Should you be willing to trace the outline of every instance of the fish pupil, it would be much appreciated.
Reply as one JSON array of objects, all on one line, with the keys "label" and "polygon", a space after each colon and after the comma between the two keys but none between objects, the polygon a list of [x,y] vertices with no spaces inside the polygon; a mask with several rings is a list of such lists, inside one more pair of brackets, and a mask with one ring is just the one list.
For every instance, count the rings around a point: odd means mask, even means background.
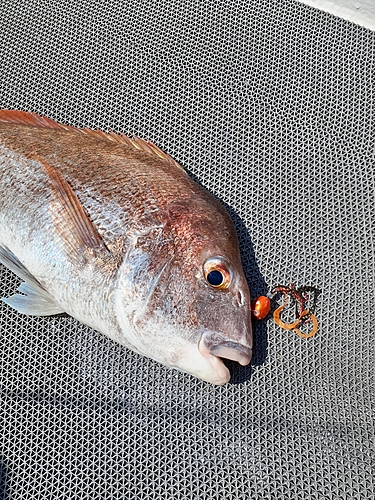
[{"label": "fish pupil", "polygon": [[221,272],[216,270],[215,270],[208,273],[207,278],[208,283],[213,286],[218,286],[222,284],[224,278]]}]

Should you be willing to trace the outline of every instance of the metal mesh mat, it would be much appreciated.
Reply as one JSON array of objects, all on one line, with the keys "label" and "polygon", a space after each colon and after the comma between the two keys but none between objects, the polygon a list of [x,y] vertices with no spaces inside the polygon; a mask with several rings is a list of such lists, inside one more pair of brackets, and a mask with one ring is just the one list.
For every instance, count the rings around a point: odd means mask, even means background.
[{"label": "metal mesh mat", "polygon": [[[317,336],[307,341],[281,330],[272,320],[254,325],[255,355],[250,368],[232,364],[232,384],[218,388],[132,353],[68,317],[24,318],[0,304],[1,365],[0,458],[0,499],[337,499],[374,499],[374,277],[374,167],[375,139],[373,91],[375,33],[293,1],[260,0],[203,2],[148,0],[140,2],[27,0],[0,4],[0,107],[30,110],[72,125],[117,130],[149,138],[173,156],[228,207],[238,229],[244,266],[253,296],[267,292],[272,286],[292,280],[321,288],[317,311],[320,329]],[[9,295],[16,289],[19,280],[1,266],[0,295]]]}]

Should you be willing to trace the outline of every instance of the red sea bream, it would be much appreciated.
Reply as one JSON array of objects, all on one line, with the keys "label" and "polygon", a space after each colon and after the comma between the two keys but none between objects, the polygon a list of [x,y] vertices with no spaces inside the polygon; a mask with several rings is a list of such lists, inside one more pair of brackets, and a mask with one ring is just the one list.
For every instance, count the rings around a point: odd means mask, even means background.
[{"label": "red sea bream", "polygon": [[175,161],[151,143],[116,134],[69,127],[31,113],[3,110],[0,114],[0,262],[17,274],[23,281],[16,294],[2,300],[20,313],[45,316],[65,312],[131,350],[217,385],[229,382],[230,374],[221,358],[232,359],[245,366],[250,362],[252,343],[249,290],[242,268],[235,228],[228,214],[217,200],[191,179]]}]

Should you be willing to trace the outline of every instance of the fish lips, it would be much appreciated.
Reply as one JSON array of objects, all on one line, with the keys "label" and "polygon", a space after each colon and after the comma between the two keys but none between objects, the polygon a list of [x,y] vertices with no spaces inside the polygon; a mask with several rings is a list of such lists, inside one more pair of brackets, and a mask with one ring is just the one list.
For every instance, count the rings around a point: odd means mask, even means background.
[{"label": "fish lips", "polygon": [[236,361],[244,367],[250,363],[252,355],[252,346],[247,343],[245,344],[228,339],[216,332],[206,330],[199,341],[198,348],[201,354],[206,358],[212,356],[219,358],[224,358],[230,360]]}]

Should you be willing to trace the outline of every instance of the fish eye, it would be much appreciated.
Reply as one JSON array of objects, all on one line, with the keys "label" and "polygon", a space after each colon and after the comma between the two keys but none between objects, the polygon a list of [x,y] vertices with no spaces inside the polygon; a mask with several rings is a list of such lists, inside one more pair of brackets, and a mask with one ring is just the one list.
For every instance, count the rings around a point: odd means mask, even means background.
[{"label": "fish eye", "polygon": [[207,275],[206,279],[210,285],[214,286],[216,287],[221,285],[224,280],[224,278],[221,272],[217,270],[213,270]]},{"label": "fish eye", "polygon": [[214,288],[223,290],[229,287],[232,278],[229,263],[222,257],[214,257],[206,260],[203,267],[203,271],[204,277],[208,284]]}]

